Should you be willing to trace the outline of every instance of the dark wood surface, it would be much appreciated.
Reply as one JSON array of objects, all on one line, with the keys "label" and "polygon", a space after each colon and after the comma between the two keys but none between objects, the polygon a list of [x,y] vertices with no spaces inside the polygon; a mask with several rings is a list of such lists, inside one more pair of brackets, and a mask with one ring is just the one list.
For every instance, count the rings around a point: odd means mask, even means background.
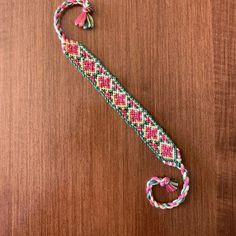
[{"label": "dark wood surface", "polygon": [[[189,170],[191,179],[191,190],[184,204],[172,211],[164,211],[151,208],[146,200],[144,188],[147,179],[154,175],[166,175],[181,179],[178,171],[162,164],[154,156],[138,137],[105,102],[85,79],[70,65],[61,52],[59,42],[53,28],[53,13],[61,0],[45,1],[17,0],[1,1],[0,28],[0,188],[0,235],[59,235],[108,236],[113,235],[132,236],[157,235],[161,236],[178,235],[235,235],[235,195],[236,111],[235,107],[236,93],[236,0],[168,0],[164,1],[132,0],[102,0],[96,1],[95,30],[88,32],[83,32],[74,26],[73,21],[80,11],[77,7],[66,12],[63,23],[69,37],[85,43],[119,79],[122,84],[133,94],[165,129],[182,151],[184,163]],[[160,201],[172,200],[177,194],[167,194],[164,190],[157,188],[155,194]]]}]

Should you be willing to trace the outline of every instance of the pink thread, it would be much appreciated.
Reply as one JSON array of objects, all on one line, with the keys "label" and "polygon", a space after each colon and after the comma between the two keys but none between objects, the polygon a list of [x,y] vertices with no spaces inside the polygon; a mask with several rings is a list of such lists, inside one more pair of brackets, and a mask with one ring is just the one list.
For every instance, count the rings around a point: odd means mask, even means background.
[{"label": "pink thread", "polygon": [[76,18],[75,23],[76,26],[83,27],[87,18],[87,12],[84,12],[84,11]]}]

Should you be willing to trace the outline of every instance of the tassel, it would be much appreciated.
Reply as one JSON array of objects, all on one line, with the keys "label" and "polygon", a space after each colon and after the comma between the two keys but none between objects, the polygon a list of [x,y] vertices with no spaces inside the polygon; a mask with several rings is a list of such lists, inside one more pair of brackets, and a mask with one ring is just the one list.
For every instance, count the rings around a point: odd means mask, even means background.
[{"label": "tassel", "polygon": [[75,25],[80,27],[84,29],[89,29],[94,27],[94,22],[92,17],[90,13],[92,10],[92,8],[90,4],[88,3],[90,2],[84,2],[83,8],[83,12],[77,17],[75,21]]},{"label": "tassel", "polygon": [[178,184],[176,181],[170,180],[165,186],[166,190],[169,192],[173,192],[177,190]]},{"label": "tassel", "polygon": [[82,12],[76,19],[75,21],[75,25],[81,27],[83,27],[85,24],[85,22],[87,18],[87,13],[86,12]]}]

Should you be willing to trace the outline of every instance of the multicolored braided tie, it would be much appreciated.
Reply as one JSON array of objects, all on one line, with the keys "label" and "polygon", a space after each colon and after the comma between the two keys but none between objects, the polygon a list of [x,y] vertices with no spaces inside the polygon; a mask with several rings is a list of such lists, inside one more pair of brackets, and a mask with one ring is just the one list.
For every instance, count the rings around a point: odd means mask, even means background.
[{"label": "multicolored braided tie", "polygon": [[62,3],[55,12],[54,19],[54,26],[57,34],[61,42],[62,50],[64,54],[69,60],[72,65],[87,79],[106,101],[120,116],[129,126],[133,128],[143,141],[147,145],[160,161],[161,161],[166,165],[174,167],[180,170],[183,181],[183,185],[180,196],[171,202],[165,203],[160,203],[155,201],[152,192],[153,186],[158,185],[165,187],[168,192],[176,191],[178,185],[176,182],[167,177],[153,177],[146,183],[146,190],[147,198],[152,206],[162,209],[170,209],[178,206],[183,202],[189,190],[189,180],[188,173],[182,162],[180,151],[164,131],[154,120],[148,112],[139,104],[137,100],[133,97],[124,89],[115,76],[111,74],[108,70],[85,46],[78,42],[72,40],[68,40],[61,26],[60,20],[63,12],[68,8],[75,5],[79,5],[82,6],[82,12],[75,21],[75,24],[84,29],[89,29],[94,27],[94,22],[91,14],[93,9],[90,3],[86,0],[69,0]]}]

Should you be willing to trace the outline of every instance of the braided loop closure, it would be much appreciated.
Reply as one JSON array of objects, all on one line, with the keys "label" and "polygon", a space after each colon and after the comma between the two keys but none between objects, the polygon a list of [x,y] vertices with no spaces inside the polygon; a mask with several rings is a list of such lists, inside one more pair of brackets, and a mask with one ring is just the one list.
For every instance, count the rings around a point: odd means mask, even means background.
[{"label": "braided loop closure", "polygon": [[92,17],[89,13],[93,11],[93,9],[91,5],[88,0],[70,0],[63,2],[56,10],[54,16],[54,27],[57,34],[60,40],[63,41],[67,39],[63,29],[62,30],[61,23],[61,18],[64,11],[68,8],[72,6],[78,5],[82,6],[82,12],[75,21],[75,24],[79,26],[79,27],[83,27],[83,29],[87,29],[95,27],[94,26],[94,22]]},{"label": "braided loop closure", "polygon": [[183,187],[181,191],[181,193],[178,198],[171,202],[165,203],[156,202],[153,196],[152,191],[153,186],[160,184],[161,187],[165,187],[168,192],[172,192],[176,190],[177,184],[176,182],[169,180],[171,179],[167,177],[161,178],[163,177],[153,177],[147,182],[146,186],[146,190],[147,198],[152,206],[156,208],[165,209],[171,209],[178,206],[179,205],[184,201],[187,194],[189,190],[189,178],[187,175],[187,171],[182,163],[180,168],[177,168],[181,171],[183,182]]},{"label": "braided loop closure", "polygon": [[171,180],[167,177],[154,177],[147,182],[146,189],[147,197],[151,205],[157,208],[164,209],[170,209],[176,207],[183,202],[189,190],[189,178],[187,175],[187,171],[182,163],[180,151],[163,129],[160,127],[144,107],[123,87],[115,76],[100,62],[98,58],[91,53],[84,45],[75,41],[66,39],[65,35],[60,24],[60,18],[63,11],[68,7],[78,4],[84,6],[83,11],[79,17],[78,24],[83,23],[86,25],[88,20],[88,14],[85,22],[85,15],[83,14],[92,9],[85,4],[85,2],[72,0],[63,3],[56,11],[54,19],[54,26],[59,38],[61,41],[62,50],[64,54],[69,60],[70,62],[93,86],[105,100],[120,116],[125,122],[129,126],[137,133],[142,140],[163,164],[179,169],[182,175],[183,185],[180,196],[174,201],[166,203],[159,203],[154,200],[152,193],[152,186],[159,184],[170,192],[177,190],[177,183]]}]

